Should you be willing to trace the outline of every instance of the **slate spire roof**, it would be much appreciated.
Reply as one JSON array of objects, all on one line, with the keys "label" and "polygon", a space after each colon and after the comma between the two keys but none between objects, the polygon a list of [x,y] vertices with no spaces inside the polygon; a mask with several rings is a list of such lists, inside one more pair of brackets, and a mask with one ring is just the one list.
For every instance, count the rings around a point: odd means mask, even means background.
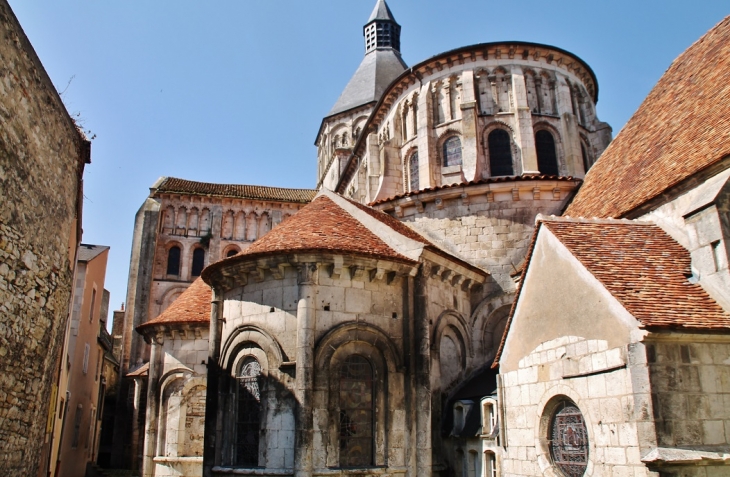
[{"label": "slate spire roof", "polygon": [[629,121],[586,175],[584,183],[565,213],[574,217],[631,217],[631,212],[667,190],[730,155],[730,48],[730,16],[728,16],[692,45],[674,61]]},{"label": "slate spire roof", "polygon": [[368,20],[368,24],[373,21],[378,20],[384,20],[388,21],[397,22],[396,21],[390,9],[385,0],[378,0]]},{"label": "slate spire roof", "polygon": [[366,54],[355,73],[330,111],[327,117],[364,105],[377,102],[391,82],[408,68],[400,56],[400,26],[396,22],[385,0],[378,0],[372,13],[363,31],[366,44]]}]

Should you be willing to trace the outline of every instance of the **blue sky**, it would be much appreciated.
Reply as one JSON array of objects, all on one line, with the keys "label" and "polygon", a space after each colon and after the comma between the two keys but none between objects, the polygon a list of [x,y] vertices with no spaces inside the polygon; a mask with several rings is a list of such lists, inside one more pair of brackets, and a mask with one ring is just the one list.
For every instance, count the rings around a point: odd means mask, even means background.
[{"label": "blue sky", "polygon": [[[85,171],[84,242],[111,246],[106,285],[111,292],[111,308],[116,310],[125,298],[134,215],[157,178],[164,175],[202,181],[309,188],[315,186],[316,150],[313,144],[321,120],[334,103],[364,55],[362,28],[376,0],[222,0],[207,2],[180,0],[8,0],[71,114],[78,116],[84,128],[94,135],[91,163]],[[492,0],[388,0],[395,17],[402,26],[402,55],[408,65],[457,47],[489,41],[520,40],[557,46],[578,55],[592,67],[599,81],[598,115],[618,132],[675,57],[730,12],[723,1],[591,0],[572,1]]]}]

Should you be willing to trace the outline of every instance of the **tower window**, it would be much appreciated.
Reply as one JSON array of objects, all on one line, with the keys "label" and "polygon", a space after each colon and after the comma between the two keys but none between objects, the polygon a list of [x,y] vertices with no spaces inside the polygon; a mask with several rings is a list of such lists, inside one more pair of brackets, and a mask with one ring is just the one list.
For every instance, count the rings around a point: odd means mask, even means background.
[{"label": "tower window", "polygon": [[167,275],[179,276],[180,272],[180,264],[181,252],[180,247],[176,246],[172,246],[168,251],[167,264]]},{"label": "tower window", "polygon": [[418,171],[419,163],[418,152],[414,152],[409,158],[408,164],[409,176],[409,191],[414,192],[419,190],[419,169]]},{"label": "tower window", "polygon": [[495,129],[488,135],[488,145],[490,165],[491,176],[509,176],[514,174],[513,163],[511,151],[511,143],[509,135],[505,130],[499,129]]},{"label": "tower window", "polygon": [[443,143],[443,167],[458,166],[462,165],[462,151],[460,138],[457,136],[452,136]]},{"label": "tower window", "polygon": [[200,276],[201,273],[204,267],[205,261],[205,250],[201,248],[196,248],[193,252],[192,265],[191,270],[191,274],[193,277]]},{"label": "tower window", "polygon": [[535,141],[537,154],[538,168],[541,174],[548,175],[559,175],[555,143],[553,135],[549,131],[543,130],[539,130],[535,135]]},{"label": "tower window", "polygon": [[340,373],[340,380],[339,401],[340,405],[339,426],[339,446],[340,450],[339,461],[341,467],[354,467],[369,466],[373,464],[374,410],[373,387],[373,370],[369,361],[362,356],[354,355],[343,361]]}]

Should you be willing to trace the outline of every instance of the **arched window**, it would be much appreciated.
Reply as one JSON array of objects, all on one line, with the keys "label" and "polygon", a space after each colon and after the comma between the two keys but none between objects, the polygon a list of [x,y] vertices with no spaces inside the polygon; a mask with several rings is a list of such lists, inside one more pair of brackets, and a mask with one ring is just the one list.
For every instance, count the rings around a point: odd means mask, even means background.
[{"label": "arched window", "polygon": [[486,451],[484,454],[484,464],[485,468],[484,477],[497,477],[498,473],[497,472],[496,458],[493,452]]},{"label": "arched window", "polygon": [[458,166],[462,165],[462,155],[461,142],[459,136],[452,136],[443,143],[443,167]]},{"label": "arched window", "polygon": [[179,276],[180,272],[180,267],[181,249],[177,246],[173,246],[168,250],[167,263],[167,275]]},{"label": "arched window", "polygon": [[418,152],[414,152],[409,158],[408,164],[409,182],[409,191],[414,192],[419,190],[419,161]]},{"label": "arched window", "polygon": [[235,463],[239,465],[258,466],[261,411],[261,397],[260,393],[261,375],[261,365],[254,357],[248,357],[243,362],[237,378],[236,415],[236,430]]},{"label": "arched window", "polygon": [[590,167],[589,158],[585,145],[581,142],[581,147],[582,159],[584,167],[584,172],[587,173]]},{"label": "arched window", "polygon": [[205,250],[201,248],[196,248],[193,252],[192,264],[191,271],[191,275],[194,277],[200,276],[205,264]]},{"label": "arched window", "polygon": [[495,129],[488,135],[488,145],[490,166],[491,176],[507,176],[514,175],[513,163],[511,149],[511,143],[509,133],[502,129]]},{"label": "arched window", "polygon": [[550,452],[553,462],[566,477],[580,477],[584,475],[588,460],[588,435],[583,415],[574,403],[568,399],[564,399],[555,407],[551,418],[548,438],[550,443]]},{"label": "arched window", "polygon": [[555,143],[553,136],[549,131],[543,130],[539,130],[535,135],[535,141],[537,154],[538,168],[541,174],[548,175],[559,175]]},{"label": "arched window", "polygon": [[229,257],[230,257],[234,256],[238,254],[238,251],[235,249],[230,249],[226,254],[227,259]]},{"label": "arched window", "polygon": [[362,356],[354,355],[347,358],[342,364],[340,372],[339,406],[340,410],[339,421],[339,463],[341,467],[360,467],[373,465],[374,412],[373,369],[369,361]]}]

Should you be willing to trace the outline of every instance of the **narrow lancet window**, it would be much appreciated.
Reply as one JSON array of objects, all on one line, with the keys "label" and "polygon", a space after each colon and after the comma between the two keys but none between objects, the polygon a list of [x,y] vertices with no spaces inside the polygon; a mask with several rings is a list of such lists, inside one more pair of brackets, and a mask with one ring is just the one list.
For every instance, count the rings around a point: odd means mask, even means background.
[{"label": "narrow lancet window", "polygon": [[168,251],[167,264],[167,275],[179,276],[180,272],[180,264],[181,252],[180,247],[176,246],[172,246]]},{"label": "narrow lancet window", "polygon": [[205,261],[205,250],[201,248],[196,248],[193,252],[193,257],[192,261],[191,274],[194,277],[200,276],[201,273],[204,267]]},{"label": "narrow lancet window", "polygon": [[549,131],[541,130],[536,133],[535,137],[538,165],[538,169],[542,175],[559,175],[556,151],[555,142],[553,135]]},{"label": "narrow lancet window", "polygon": [[452,136],[443,143],[443,167],[458,166],[462,165],[462,151],[460,138],[457,136]]}]

